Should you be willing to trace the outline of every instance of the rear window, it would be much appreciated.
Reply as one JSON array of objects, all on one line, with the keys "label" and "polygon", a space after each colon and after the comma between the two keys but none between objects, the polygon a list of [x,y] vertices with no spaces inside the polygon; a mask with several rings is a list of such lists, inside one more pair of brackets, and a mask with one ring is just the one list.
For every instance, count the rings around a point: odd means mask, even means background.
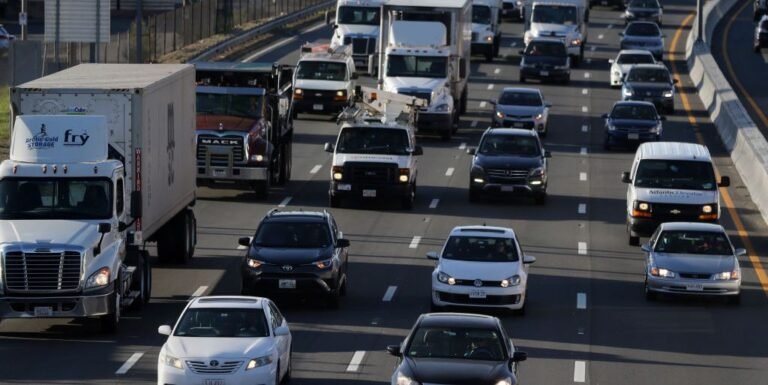
[{"label": "rear window", "polygon": [[646,54],[623,54],[619,56],[617,60],[617,64],[654,64],[655,61],[652,55],[650,53]]},{"label": "rear window", "polygon": [[626,35],[637,36],[661,36],[661,31],[655,23],[632,23],[626,28],[625,33]]},{"label": "rear window", "polygon": [[629,72],[627,76],[627,82],[637,82],[660,83],[671,83],[670,78],[669,71],[665,68],[632,68]]},{"label": "rear window", "polygon": [[504,91],[499,99],[498,104],[503,105],[526,106],[540,106],[543,104],[540,96],[538,93],[530,92],[508,91]]}]

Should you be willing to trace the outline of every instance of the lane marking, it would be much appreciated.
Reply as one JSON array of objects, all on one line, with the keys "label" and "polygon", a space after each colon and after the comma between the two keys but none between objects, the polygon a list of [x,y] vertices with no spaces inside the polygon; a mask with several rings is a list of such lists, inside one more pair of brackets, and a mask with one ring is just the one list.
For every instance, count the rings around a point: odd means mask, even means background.
[{"label": "lane marking", "polygon": [[430,209],[434,209],[438,206],[440,199],[436,198],[434,198],[430,203],[429,207]]},{"label": "lane marking", "polygon": [[208,290],[208,286],[200,286],[199,288],[195,290],[191,296],[191,298],[195,298],[203,296],[206,291]]},{"label": "lane marking", "polygon": [[279,203],[278,207],[283,208],[287,206],[290,202],[292,199],[292,197],[290,196],[284,199]]},{"label": "lane marking", "polygon": [[599,34],[598,37],[599,40],[601,40],[605,37],[604,36],[603,34]]},{"label": "lane marking", "polygon": [[471,125],[472,128],[477,127],[478,123],[478,121],[474,120],[473,120],[470,125]]},{"label": "lane marking", "polygon": [[587,207],[586,203],[580,203],[578,206],[578,213],[581,214],[586,214],[586,211]]},{"label": "lane marking", "polygon": [[448,168],[445,174],[447,176],[452,176],[455,170],[455,169],[451,167],[452,168]]},{"label": "lane marking", "polygon": [[494,74],[500,74],[501,70],[500,68],[496,68],[494,71]]},{"label": "lane marking", "polygon": [[383,302],[390,302],[392,299],[397,289],[397,286],[389,286],[386,291],[382,299]]},{"label": "lane marking", "polygon": [[318,165],[320,164],[316,165],[311,169],[309,173],[312,174],[316,174],[322,167],[322,165]]},{"label": "lane marking", "polygon": [[587,125],[582,125],[581,129],[583,133],[584,132],[588,132],[589,128],[589,126]]},{"label": "lane marking", "polygon": [[420,236],[414,236],[409,246],[409,248],[414,249],[418,248],[418,246],[420,242],[422,237]]},{"label": "lane marking", "polygon": [[609,24],[607,27],[608,30],[612,29],[614,26],[613,24]]},{"label": "lane marking", "polygon": [[576,305],[577,309],[582,309],[582,310],[587,308],[587,297],[586,293],[580,293],[582,292],[578,293],[577,294],[577,303]]},{"label": "lane marking", "polygon": [[[248,246],[238,245],[237,249],[240,250],[244,250],[248,249]],[[252,242],[253,237],[249,237],[250,241],[249,240],[249,244],[251,240]]]},{"label": "lane marking", "polygon": [[592,58],[588,57],[586,59],[585,57],[585,61],[588,65],[589,64],[592,62]]},{"label": "lane marking", "polygon": [[587,173],[585,172],[580,172],[579,177],[580,181],[587,181]]},{"label": "lane marking", "polygon": [[578,254],[581,255],[586,255],[587,253],[587,243],[585,242],[578,242]]},{"label": "lane marking", "polygon": [[587,88],[583,88],[585,89],[582,89],[582,94],[584,95],[588,95],[589,91]]},{"label": "lane marking", "polygon": [[[747,251],[748,258],[754,269],[762,288],[764,294],[768,297],[768,275],[754,248],[750,237],[744,225],[727,188],[720,188],[720,194],[726,208],[737,230],[737,233]],[[677,47],[683,32],[693,20],[695,13],[690,13],[683,21],[680,26],[676,31],[670,47],[673,47],[668,53],[669,61],[672,67],[672,71],[676,77],[681,76],[675,64],[676,56],[673,48]],[[688,116],[688,121],[693,125],[697,125],[697,119],[693,112],[689,101],[687,92],[680,92],[681,101]],[[733,21],[733,17],[726,26],[726,31],[723,35],[723,44],[726,41],[728,32]],[[703,137],[700,132],[696,128],[696,137],[699,144],[705,144]],[[734,78],[737,87],[743,90],[738,79]],[[755,103],[753,107],[755,111],[761,111]],[[726,66],[731,68],[732,73],[732,66],[728,66],[727,51],[726,54]],[[715,166],[715,174],[719,179],[719,172]],[[740,14],[743,8],[735,14]],[[747,2],[744,7],[751,3]]]},{"label": "lane marking", "polygon": [[582,106],[582,112],[584,113],[588,113],[589,110],[587,106]]},{"label": "lane marking", "polygon": [[311,27],[300,32],[294,36],[277,42],[249,56],[242,60],[242,62],[250,62],[259,57],[273,50],[283,46],[293,41],[298,39],[299,36],[303,36],[305,34],[313,32],[322,28],[326,25],[322,23]]},{"label": "lane marking", "polygon": [[461,150],[465,150],[467,145],[465,142],[463,142],[459,145],[458,149]]},{"label": "lane marking", "polygon": [[484,109],[486,107],[487,103],[488,102],[482,101],[479,104],[479,108]]},{"label": "lane marking", "polygon": [[591,76],[592,75],[588,72],[585,72],[584,74],[584,78],[585,78],[589,79]]},{"label": "lane marking", "polygon": [[353,356],[347,368],[346,369],[347,372],[356,372],[358,371],[364,357],[366,353],[365,351],[356,351],[353,355]]},{"label": "lane marking", "polygon": [[591,46],[590,49],[591,52],[595,52],[596,50],[596,46]]},{"label": "lane marking", "polygon": [[588,151],[587,147],[581,147],[580,151],[580,155],[587,155],[587,151]]},{"label": "lane marking", "polygon": [[584,361],[575,361],[574,370],[574,374],[573,381],[576,382],[581,383],[585,382],[586,376],[586,362]]},{"label": "lane marking", "polygon": [[489,90],[493,90],[494,86],[494,84],[488,84],[487,89]]},{"label": "lane marking", "polygon": [[118,375],[126,374],[141,358],[144,354],[144,352],[137,352],[130,356],[126,362],[114,373]]},{"label": "lane marking", "polygon": [[510,47],[515,47],[517,44],[516,40],[515,42],[514,40],[510,45]]}]

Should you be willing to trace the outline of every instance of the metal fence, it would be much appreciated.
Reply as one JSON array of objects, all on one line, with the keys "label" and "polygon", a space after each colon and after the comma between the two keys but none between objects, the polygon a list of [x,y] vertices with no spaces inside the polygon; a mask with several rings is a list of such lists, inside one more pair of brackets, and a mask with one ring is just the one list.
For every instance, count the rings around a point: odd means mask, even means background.
[{"label": "metal fence", "polygon": [[[201,40],[217,34],[233,32],[248,23],[261,24],[277,17],[285,15],[325,2],[327,0],[202,0],[174,10],[145,17],[142,27],[142,62],[157,62],[162,56]],[[134,21],[129,31],[112,35],[109,43],[100,43],[96,50],[93,44],[85,43],[60,43],[57,53],[54,43],[44,43],[43,52],[46,74],[93,59],[98,62],[109,63],[137,63],[136,25]]]}]

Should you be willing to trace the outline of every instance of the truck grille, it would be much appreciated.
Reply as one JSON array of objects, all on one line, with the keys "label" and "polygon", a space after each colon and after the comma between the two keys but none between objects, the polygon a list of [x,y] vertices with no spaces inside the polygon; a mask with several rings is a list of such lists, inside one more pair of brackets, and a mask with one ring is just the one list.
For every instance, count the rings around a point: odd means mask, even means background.
[{"label": "truck grille", "polygon": [[490,183],[507,184],[526,184],[529,171],[527,170],[505,169],[487,169],[486,172]]},{"label": "truck grille", "polygon": [[188,367],[196,374],[230,374],[238,370],[242,365],[244,361],[222,361],[212,360],[208,362],[200,361],[186,361]]},{"label": "truck grille", "polygon": [[346,37],[344,40],[344,44],[347,45],[351,44],[352,46],[353,54],[358,55],[367,55],[375,52],[376,46],[376,39],[367,37]]},{"label": "truck grille", "polygon": [[206,161],[206,153],[210,153],[211,165],[227,165],[229,162],[229,157],[231,152],[233,162],[243,162],[245,157],[244,152],[244,140],[242,136],[228,135],[224,136],[204,135],[199,135],[197,141],[197,159],[200,161]]},{"label": "truck grille", "polygon": [[428,105],[431,101],[431,91],[398,91],[398,94],[416,97],[418,98],[425,99]]},{"label": "truck grille", "polygon": [[386,163],[348,162],[345,165],[346,170],[345,175],[349,175],[349,181],[353,183],[371,185],[383,185],[395,183],[398,173],[398,166],[395,164]]},{"label": "truck grille", "polygon": [[78,289],[80,283],[82,264],[80,252],[68,251],[61,253],[33,253],[11,252],[6,253],[4,257],[5,263],[4,269],[6,286],[8,290],[21,291],[68,291]]},{"label": "truck grille", "polygon": [[303,100],[309,102],[325,102],[332,101],[336,95],[337,90],[319,90],[303,89]]},{"label": "truck grille", "polygon": [[698,217],[701,213],[701,205],[670,204],[652,203],[651,208],[653,218],[659,220],[666,222],[667,221],[698,221]]}]

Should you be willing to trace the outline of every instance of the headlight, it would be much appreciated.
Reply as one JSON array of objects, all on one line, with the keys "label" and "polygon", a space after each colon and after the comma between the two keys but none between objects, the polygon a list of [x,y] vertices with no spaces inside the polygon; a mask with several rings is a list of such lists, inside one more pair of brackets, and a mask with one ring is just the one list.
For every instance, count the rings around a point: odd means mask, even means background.
[{"label": "headlight", "polygon": [[496,111],[495,114],[496,117],[500,119],[503,119],[505,116],[505,114],[499,111]]},{"label": "headlight", "polygon": [[475,177],[474,179],[473,177],[473,182],[478,184],[482,184],[484,183],[484,179],[479,177]]},{"label": "headlight", "polygon": [[402,183],[406,183],[409,182],[410,178],[410,170],[407,168],[400,168],[399,171],[399,176],[398,181]]},{"label": "headlight", "polygon": [[251,161],[258,162],[262,162],[264,159],[263,155],[251,155],[250,158]]},{"label": "headlight", "polygon": [[621,77],[621,72],[617,71],[614,71],[613,74],[614,76]]},{"label": "headlight", "polygon": [[715,280],[735,280],[739,279],[740,275],[738,270],[733,270],[735,271],[722,272],[714,275],[713,278]]},{"label": "headlight", "polygon": [[398,374],[396,380],[396,385],[420,385],[418,382],[407,376],[403,374],[401,373],[403,372],[398,372]]},{"label": "headlight", "polygon": [[441,105],[437,105],[434,109],[435,112],[448,112],[450,108],[451,107],[447,104],[439,104]]},{"label": "headlight", "polygon": [[632,217],[643,217],[648,218],[652,217],[651,208],[650,204],[646,202],[639,201],[635,201],[633,205]]},{"label": "headlight", "polygon": [[182,363],[181,360],[175,357],[169,355],[165,353],[164,353],[160,355],[160,361],[169,366],[179,369],[183,369]]},{"label": "headlight", "polygon": [[649,132],[650,131],[652,133],[657,133],[661,131],[661,126],[660,124],[650,128]]},{"label": "headlight", "polygon": [[319,269],[326,269],[331,267],[333,263],[333,258],[325,260],[314,262],[314,265]]},{"label": "headlight", "polygon": [[578,46],[582,44],[582,40],[577,38],[572,40],[571,40],[570,44],[574,46]]},{"label": "headlight", "polygon": [[343,179],[343,167],[341,166],[333,166],[332,169],[332,176],[333,180],[339,181]]},{"label": "headlight", "polygon": [[508,278],[501,281],[499,285],[503,288],[506,288],[510,286],[516,286],[520,284],[521,282],[521,278],[518,274]]},{"label": "headlight", "polygon": [[632,96],[633,94],[633,93],[632,89],[626,88],[625,87],[622,91],[623,95],[626,96]]},{"label": "headlight", "polygon": [[667,91],[663,93],[663,97],[668,98],[674,97],[673,96],[673,91]]},{"label": "headlight", "polygon": [[531,117],[535,120],[539,120],[543,119],[543,113],[539,113]]},{"label": "headlight", "polygon": [[256,358],[250,360],[246,368],[246,370],[248,370],[268,365],[272,363],[272,357],[269,355],[268,355]]},{"label": "headlight", "polygon": [[653,276],[667,278],[675,278],[676,274],[675,273],[663,268],[659,268],[654,266],[652,266],[650,270],[651,275]]},{"label": "headlight", "polygon": [[608,126],[608,131],[615,131],[616,129],[616,127],[614,125],[610,124]]},{"label": "headlight", "polygon": [[298,88],[294,90],[293,98],[298,100],[303,99],[303,94],[304,96],[303,90],[299,88]]},{"label": "headlight", "polygon": [[488,42],[493,42],[494,38],[494,36],[493,35],[489,35],[485,37],[485,41]]},{"label": "headlight", "polygon": [[626,10],[625,16],[628,17],[632,18],[636,16],[635,15],[633,12],[627,11]]},{"label": "headlight", "polygon": [[258,268],[264,264],[264,262],[260,261],[255,259],[247,258],[246,262],[249,268]]},{"label": "headlight", "polygon": [[449,284],[450,285],[454,285],[455,283],[455,279],[447,274],[443,272],[439,272],[437,277],[440,282]]},{"label": "headlight", "polygon": [[708,214],[713,212],[713,205],[706,205],[702,206],[702,212]]},{"label": "headlight", "polygon": [[347,94],[346,90],[338,90],[335,95],[334,98],[335,101],[343,101],[347,100]]},{"label": "headlight", "polygon": [[507,378],[505,379],[504,379],[497,381],[495,385],[512,385],[512,380],[511,378]]},{"label": "headlight", "polygon": [[86,284],[86,289],[93,288],[102,287],[108,285],[110,281],[110,269],[107,267],[103,267],[95,272],[87,279]]}]

